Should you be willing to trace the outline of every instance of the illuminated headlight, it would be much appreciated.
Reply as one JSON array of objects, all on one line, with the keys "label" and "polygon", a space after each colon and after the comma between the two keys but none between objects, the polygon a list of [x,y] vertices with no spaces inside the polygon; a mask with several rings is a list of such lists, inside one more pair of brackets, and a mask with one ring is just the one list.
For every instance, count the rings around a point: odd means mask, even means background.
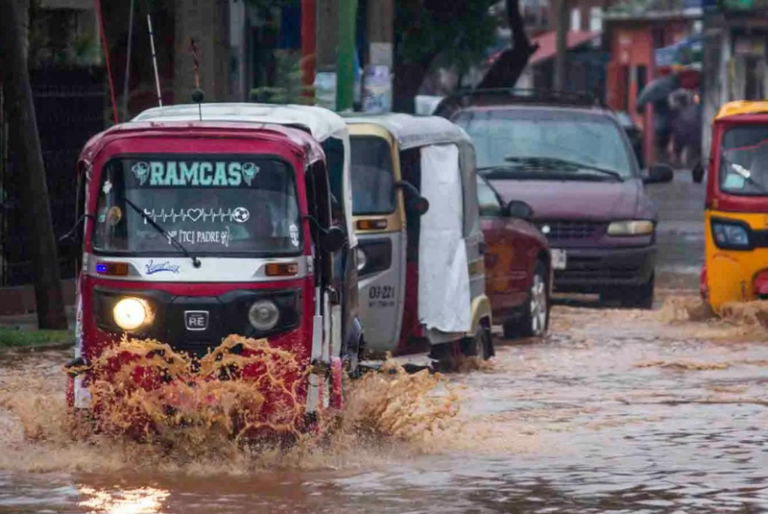
[{"label": "illuminated headlight", "polygon": [[113,309],[113,315],[116,325],[125,331],[132,331],[138,329],[147,321],[149,314],[146,304],[142,300],[135,298],[123,298],[116,303]]},{"label": "illuminated headlight", "polygon": [[367,257],[365,251],[358,247],[356,250],[357,264],[357,270],[360,271],[364,269],[367,264]]},{"label": "illuminated headlight", "polygon": [[279,310],[275,303],[269,300],[261,300],[254,303],[250,308],[248,315],[250,323],[256,330],[263,331],[267,331],[273,329],[278,323],[280,316]]},{"label": "illuminated headlight", "polygon": [[653,233],[654,229],[654,222],[647,220],[638,220],[634,221],[626,221],[614,222],[609,225],[607,233],[611,236],[634,236],[649,235]]},{"label": "illuminated headlight", "polygon": [[717,246],[721,248],[744,249],[749,249],[751,246],[749,233],[746,227],[740,224],[726,223],[712,221],[712,231],[714,240]]}]

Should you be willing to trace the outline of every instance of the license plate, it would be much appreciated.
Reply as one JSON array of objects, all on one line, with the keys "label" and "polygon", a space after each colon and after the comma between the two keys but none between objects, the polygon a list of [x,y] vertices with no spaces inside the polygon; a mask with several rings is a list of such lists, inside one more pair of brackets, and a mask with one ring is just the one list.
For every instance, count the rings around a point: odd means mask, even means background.
[{"label": "license plate", "polygon": [[567,254],[565,250],[553,249],[552,248],[551,253],[552,268],[556,270],[561,270],[566,269],[567,263]]}]

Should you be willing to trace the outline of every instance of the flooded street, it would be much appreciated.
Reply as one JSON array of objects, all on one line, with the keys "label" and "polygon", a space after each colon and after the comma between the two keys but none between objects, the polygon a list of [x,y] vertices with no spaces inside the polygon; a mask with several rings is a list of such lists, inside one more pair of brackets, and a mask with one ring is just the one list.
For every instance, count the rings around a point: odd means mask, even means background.
[{"label": "flooded street", "polygon": [[[697,307],[698,268],[704,251],[701,217],[703,186],[690,183],[689,175],[678,174],[676,182],[653,190],[661,210],[658,308],[650,312],[607,309],[588,299],[563,299],[554,310],[551,335],[543,341],[497,342],[497,355],[487,367],[448,375],[446,384],[430,394],[445,394],[445,387],[459,397],[460,412],[431,432],[422,428],[398,432],[399,437],[349,431],[321,444],[281,454],[271,450],[202,460],[164,456],[162,449],[114,442],[76,443],[66,436],[63,414],[65,380],[60,368],[70,352],[0,356],[0,513],[360,513],[568,513],[611,512],[748,513],[768,511],[768,334],[750,318],[730,322],[700,319]],[[396,414],[406,409],[393,399],[386,407]]]}]

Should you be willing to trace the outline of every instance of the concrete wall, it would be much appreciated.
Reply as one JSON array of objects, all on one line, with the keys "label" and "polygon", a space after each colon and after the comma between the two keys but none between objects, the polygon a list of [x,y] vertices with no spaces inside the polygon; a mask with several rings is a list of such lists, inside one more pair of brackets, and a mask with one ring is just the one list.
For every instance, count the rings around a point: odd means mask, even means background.
[{"label": "concrete wall", "polygon": [[[26,314],[36,312],[36,303],[33,285],[27,285],[25,286],[0,288],[0,316],[13,316]],[[62,281],[64,300],[65,306],[71,306],[75,304],[75,298],[76,284],[74,279]]]}]

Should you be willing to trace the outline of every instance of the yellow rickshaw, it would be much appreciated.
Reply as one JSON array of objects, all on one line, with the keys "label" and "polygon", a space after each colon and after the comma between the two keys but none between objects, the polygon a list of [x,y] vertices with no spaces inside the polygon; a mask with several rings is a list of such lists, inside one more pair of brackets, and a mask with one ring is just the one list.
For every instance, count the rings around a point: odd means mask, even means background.
[{"label": "yellow rickshaw", "polygon": [[701,293],[705,301],[718,313],[726,302],[742,302],[768,298],[768,102],[737,101],[728,103],[721,108],[713,123],[711,150],[708,169],[705,211],[706,237],[706,257],[701,276]]}]

